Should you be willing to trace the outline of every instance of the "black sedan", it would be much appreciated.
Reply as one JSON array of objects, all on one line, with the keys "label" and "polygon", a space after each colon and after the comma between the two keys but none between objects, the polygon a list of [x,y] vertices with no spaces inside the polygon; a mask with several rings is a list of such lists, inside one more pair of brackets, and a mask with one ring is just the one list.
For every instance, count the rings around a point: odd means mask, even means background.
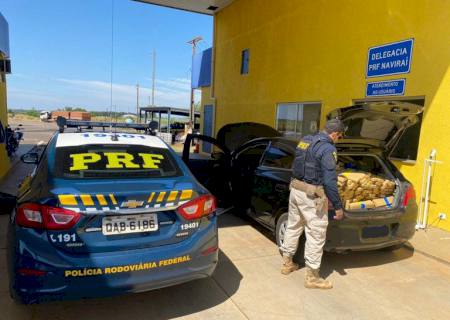
[{"label": "black sedan", "polygon": [[[333,115],[341,118],[348,127],[345,138],[337,144],[339,167],[370,173],[395,182],[394,200],[391,206],[371,209],[345,210],[345,218],[340,221],[333,221],[334,211],[330,203],[329,222],[325,250],[341,252],[351,250],[369,250],[385,248],[397,248],[413,236],[417,217],[417,209],[414,190],[412,186],[388,159],[388,152],[398,141],[403,130],[415,123],[422,109],[417,105],[396,102],[395,104],[380,102],[361,106],[353,106],[337,110]],[[188,137],[183,154],[183,159],[197,178],[226,204],[234,205],[238,213],[247,215],[275,233],[277,245],[282,243],[286,226],[288,213],[289,185],[291,178],[291,168],[298,141],[283,137],[274,129],[265,125],[253,123],[238,123],[224,126],[218,133],[217,139],[199,135]],[[378,129],[373,138],[366,135],[373,126],[377,127],[377,121],[385,127],[389,120],[392,124],[383,136]],[[204,152],[192,154],[189,147],[193,138],[199,141]],[[364,119],[370,119],[370,128],[365,124]]]}]

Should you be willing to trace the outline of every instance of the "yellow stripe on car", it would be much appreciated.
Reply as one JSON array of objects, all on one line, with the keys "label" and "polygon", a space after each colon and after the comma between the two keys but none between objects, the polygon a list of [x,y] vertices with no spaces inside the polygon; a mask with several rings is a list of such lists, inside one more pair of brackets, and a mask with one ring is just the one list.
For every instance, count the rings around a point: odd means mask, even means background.
[{"label": "yellow stripe on car", "polygon": [[62,206],[63,205],[72,206],[77,206],[78,204],[75,195],[58,195],[59,200]]},{"label": "yellow stripe on car", "polygon": [[180,200],[184,200],[189,199],[192,197],[193,190],[187,189],[189,190],[183,190],[180,197]]},{"label": "yellow stripe on car", "polygon": [[167,192],[160,192],[160,193],[156,201],[157,202],[162,202],[166,193]]},{"label": "yellow stripe on car", "polygon": [[108,204],[105,198],[102,194],[97,194],[96,196],[98,201],[101,206],[107,206]]},{"label": "yellow stripe on car", "polygon": [[178,191],[171,191],[167,200],[167,201],[172,202],[170,201],[175,201],[176,198],[178,194]]},{"label": "yellow stripe on car", "polygon": [[80,194],[80,197],[82,201],[85,206],[93,206],[94,204],[93,200],[91,196],[91,195],[82,194],[81,196]]},{"label": "yellow stripe on car", "polygon": [[153,200],[155,193],[156,192],[152,192],[149,197],[147,201],[149,203],[151,203],[152,199]]},{"label": "yellow stripe on car", "polygon": [[109,194],[109,196],[111,200],[114,205],[117,205],[117,202],[113,194]]}]

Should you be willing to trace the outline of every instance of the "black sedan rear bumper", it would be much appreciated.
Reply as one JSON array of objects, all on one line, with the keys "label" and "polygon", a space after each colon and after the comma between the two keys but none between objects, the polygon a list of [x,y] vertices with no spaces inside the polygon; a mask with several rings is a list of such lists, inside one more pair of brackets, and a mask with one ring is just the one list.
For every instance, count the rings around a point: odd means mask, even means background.
[{"label": "black sedan rear bumper", "polygon": [[415,232],[416,223],[415,219],[409,219],[405,216],[398,218],[394,218],[371,220],[360,220],[346,219],[339,221],[330,220],[327,232],[327,238],[324,250],[338,252],[347,251],[374,250],[397,245],[405,242],[412,238]]}]

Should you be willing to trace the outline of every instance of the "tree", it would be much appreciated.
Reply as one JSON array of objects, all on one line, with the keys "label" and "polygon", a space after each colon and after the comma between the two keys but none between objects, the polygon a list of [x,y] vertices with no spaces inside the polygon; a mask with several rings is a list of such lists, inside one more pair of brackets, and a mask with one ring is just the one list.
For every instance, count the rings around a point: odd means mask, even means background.
[{"label": "tree", "polygon": [[71,107],[67,106],[62,109],[58,109],[58,110],[65,111],[74,111],[87,112],[87,110],[83,108],[79,107]]},{"label": "tree", "polygon": [[201,110],[201,102],[195,102],[194,105],[194,111],[196,112],[200,112]]}]

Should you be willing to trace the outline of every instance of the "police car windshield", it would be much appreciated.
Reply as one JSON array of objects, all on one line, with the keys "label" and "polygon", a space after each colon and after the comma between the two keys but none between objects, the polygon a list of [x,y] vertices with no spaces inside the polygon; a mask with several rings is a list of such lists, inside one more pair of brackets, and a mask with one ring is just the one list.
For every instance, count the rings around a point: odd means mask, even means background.
[{"label": "police car windshield", "polygon": [[181,175],[181,172],[171,154],[167,149],[158,148],[140,145],[111,145],[102,144],[98,145],[90,145],[59,147],[56,148],[55,164],[55,177],[79,179],[84,178],[107,179],[128,178],[150,178],[173,177]]}]

